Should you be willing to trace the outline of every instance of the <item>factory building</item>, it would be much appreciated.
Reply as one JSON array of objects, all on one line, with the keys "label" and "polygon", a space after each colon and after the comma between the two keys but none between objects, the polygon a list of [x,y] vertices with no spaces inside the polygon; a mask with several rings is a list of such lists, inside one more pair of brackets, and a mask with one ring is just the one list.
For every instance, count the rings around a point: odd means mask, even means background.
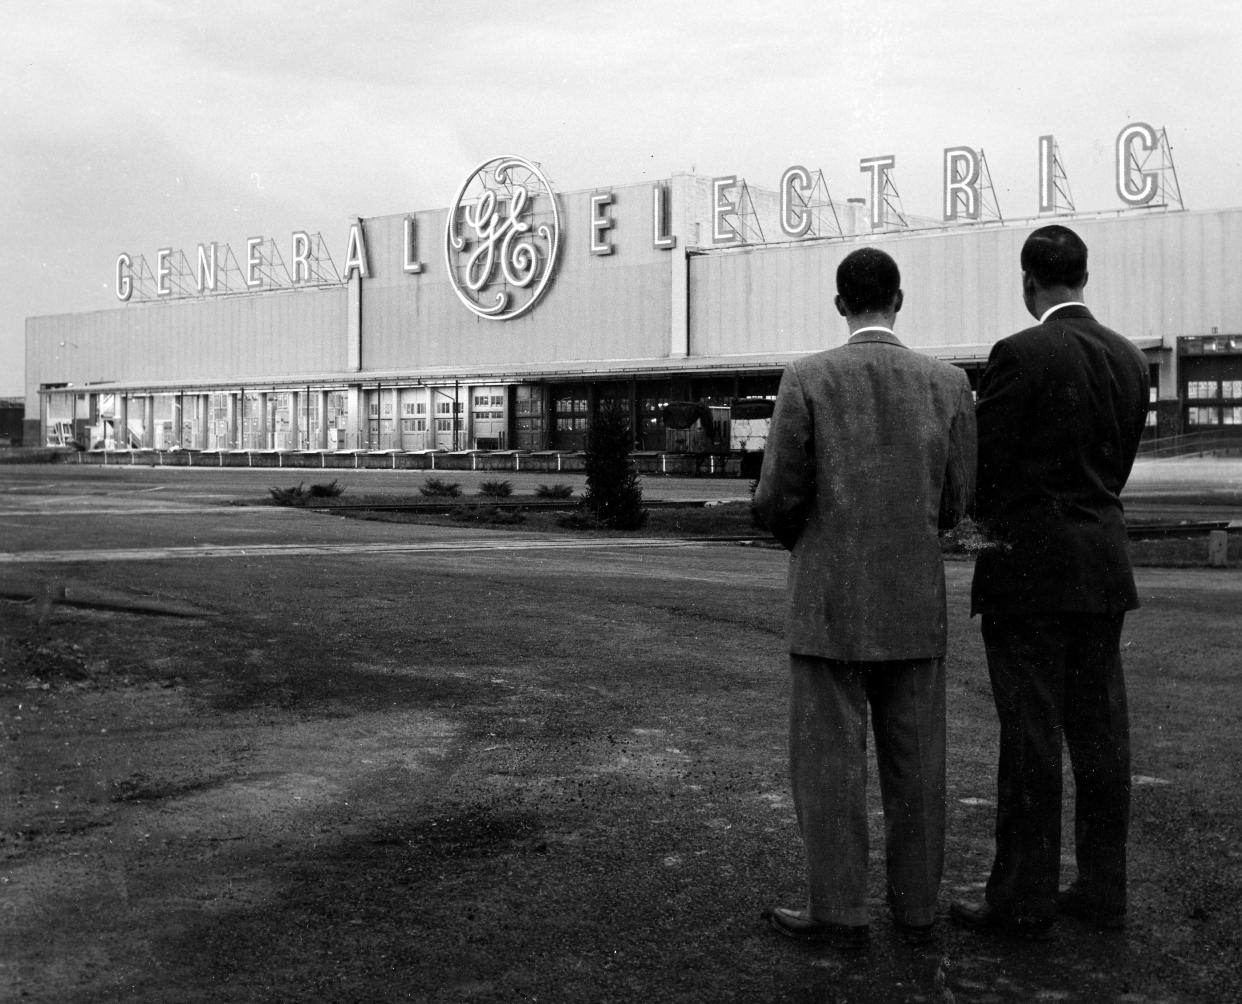
[{"label": "factory building", "polygon": [[873,158],[868,198],[834,199],[820,173],[792,167],[768,188],[738,178],[677,174],[660,181],[559,193],[536,162],[496,157],[470,174],[449,207],[346,221],[339,235],[298,233],[248,238],[236,244],[126,251],[115,261],[116,307],[97,311],[27,319],[26,443],[74,444],[103,463],[117,451],[181,452],[218,458],[238,453],[391,455],[572,453],[583,448],[591,417],[605,400],[628,408],[639,453],[705,456],[734,472],[762,448],[767,416],[785,363],[842,342],[847,331],[833,304],[835,268],[844,256],[861,245],[881,246],[899,262],[906,297],[895,332],[911,348],[956,363],[976,377],[996,340],[1031,324],[1020,296],[1019,249],[1033,228],[1059,221],[1079,231],[1091,251],[1087,302],[1097,317],[1142,348],[1153,369],[1150,436],[1242,433],[1242,209],[1188,211],[1154,197],[1160,187],[1136,167],[1118,177],[1123,209],[1080,214],[1041,194],[1041,213],[1018,221],[987,214],[986,194],[948,155],[974,152],[946,151],[945,212],[937,219],[907,217],[885,171],[892,163]]}]

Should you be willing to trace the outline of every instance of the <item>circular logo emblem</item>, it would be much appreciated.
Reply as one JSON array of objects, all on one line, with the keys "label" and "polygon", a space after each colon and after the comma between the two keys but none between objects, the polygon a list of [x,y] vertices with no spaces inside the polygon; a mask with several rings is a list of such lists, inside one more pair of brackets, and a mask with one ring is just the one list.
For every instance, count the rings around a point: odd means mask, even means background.
[{"label": "circular logo emblem", "polygon": [[475,315],[501,321],[514,318],[531,309],[548,287],[556,264],[560,231],[556,198],[540,167],[521,158],[506,156],[484,162],[466,179],[450,209],[446,229],[445,251],[448,275],[458,297]]}]

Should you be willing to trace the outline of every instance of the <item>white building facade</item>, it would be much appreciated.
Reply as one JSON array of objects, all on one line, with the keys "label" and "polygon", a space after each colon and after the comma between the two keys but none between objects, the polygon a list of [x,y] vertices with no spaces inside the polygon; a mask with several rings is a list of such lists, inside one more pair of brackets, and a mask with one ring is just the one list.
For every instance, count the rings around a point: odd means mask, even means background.
[{"label": "white building facade", "polygon": [[[74,443],[86,450],[450,453],[580,451],[591,417],[605,399],[629,408],[638,451],[744,453],[762,447],[755,428],[788,360],[843,342],[845,328],[833,305],[835,267],[845,255],[864,244],[882,247],[899,262],[906,296],[896,333],[911,347],[979,372],[996,340],[1031,324],[1020,296],[1019,249],[1032,229],[1053,221],[1080,232],[1090,251],[1089,305],[1098,318],[1143,348],[1154,369],[1151,434],[1242,433],[1242,210],[1188,211],[1144,204],[1105,214],[1048,213],[1020,221],[967,217],[912,221],[894,211],[878,183],[867,200],[834,201],[812,173],[790,168],[774,191],[750,187],[744,180],[679,174],[663,181],[557,193],[532,161],[496,157],[467,178],[451,207],[349,221],[344,261],[338,270],[307,233],[276,240],[250,239],[240,254],[213,246],[117,257],[117,307],[97,312],[29,318],[27,322],[27,442]],[[676,406],[702,405],[700,426],[685,429]]]}]

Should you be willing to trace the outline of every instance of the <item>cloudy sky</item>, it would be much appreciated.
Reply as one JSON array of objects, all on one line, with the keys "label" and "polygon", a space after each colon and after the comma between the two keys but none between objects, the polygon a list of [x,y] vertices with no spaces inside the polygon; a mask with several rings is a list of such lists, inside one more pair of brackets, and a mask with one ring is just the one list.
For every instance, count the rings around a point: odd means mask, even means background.
[{"label": "cloudy sky", "polygon": [[982,0],[698,0],[553,0],[513,4],[467,0],[397,0],[366,3],[197,0],[0,0],[0,397],[23,393],[25,317],[123,307],[114,297],[114,266],[119,252],[146,256],[214,241],[242,248],[248,236],[272,237],[285,248],[294,229],[322,234],[335,261],[342,261],[349,219],[447,206],[473,167],[502,152],[539,162],[558,190],[569,191],[666,177],[677,171],[737,175],[760,187],[775,187],[784,168],[795,163],[823,171],[835,198],[866,194],[859,160],[887,153],[898,157],[893,179],[908,213],[938,216],[942,150],[950,145],[983,148],[1005,218],[1036,215],[1039,136],[1055,135],[1079,211],[1121,209],[1113,184],[1114,142],[1123,125],[1140,120],[1167,131],[1187,209],[1242,206],[1242,72],[1242,7],[1233,0],[1048,0],[1028,5]]}]

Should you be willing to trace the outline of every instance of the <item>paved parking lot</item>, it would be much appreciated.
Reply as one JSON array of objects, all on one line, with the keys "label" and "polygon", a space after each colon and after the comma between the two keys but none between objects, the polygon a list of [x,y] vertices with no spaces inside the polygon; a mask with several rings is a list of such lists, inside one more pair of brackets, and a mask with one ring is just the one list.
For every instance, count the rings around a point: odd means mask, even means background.
[{"label": "paved parking lot", "polygon": [[[1140,569],[1144,608],[1126,625],[1135,735],[1134,926],[1120,937],[1070,927],[1048,948],[979,942],[947,926],[932,951],[909,953],[885,934],[881,867],[875,868],[876,945],[853,962],[784,944],[758,921],[762,907],[796,902],[802,868],[784,773],[785,703],[781,629],[786,559],[780,550],[370,522],[229,501],[265,497],[273,472],[66,468],[0,468],[0,578],[5,588],[70,604],[5,603],[6,624],[22,626],[15,652],[44,676],[5,679],[0,803],[13,832],[0,835],[0,878],[10,908],[0,913],[0,972],[35,1002],[412,1000],[771,1001],[1032,1001],[1184,1002],[1234,999],[1242,870],[1229,849],[1238,843],[1237,610],[1242,581],[1234,571]],[[977,628],[966,612],[970,564],[949,563],[952,826],[944,898],[976,897],[989,857],[996,731]],[[1151,496],[1210,490],[1235,500],[1234,469],[1161,466],[1135,473]],[[739,481],[666,478],[645,487],[649,497],[736,496]],[[420,474],[357,472],[348,491],[415,491]]]}]

